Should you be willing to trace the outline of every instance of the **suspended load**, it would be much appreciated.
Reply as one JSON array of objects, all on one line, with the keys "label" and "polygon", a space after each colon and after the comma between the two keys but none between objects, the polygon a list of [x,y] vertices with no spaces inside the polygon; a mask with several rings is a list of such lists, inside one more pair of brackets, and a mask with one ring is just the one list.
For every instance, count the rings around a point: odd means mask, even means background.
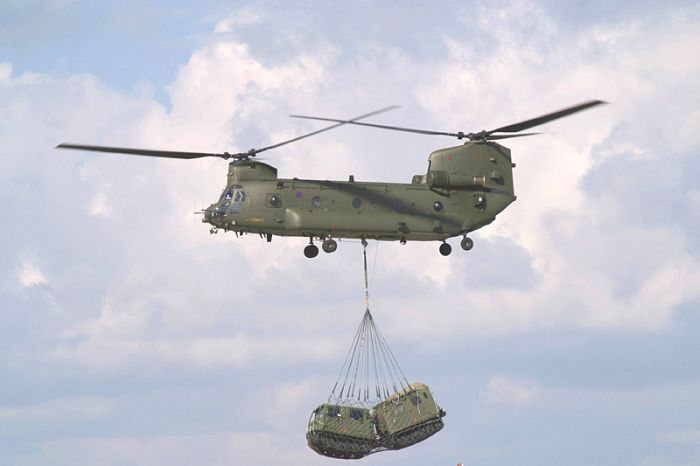
[{"label": "suspended load", "polygon": [[376,418],[376,427],[383,448],[396,450],[407,447],[426,439],[441,430],[444,426],[442,418],[446,414],[436,403],[427,385],[420,383],[413,383],[403,390],[390,396],[373,407],[373,411]]},{"label": "suspended load", "polygon": [[370,410],[366,408],[326,403],[315,409],[310,420],[307,435],[308,445],[319,454],[335,458],[350,459],[357,459],[368,455],[377,445],[377,438],[373,418]]},{"label": "suspended load", "polygon": [[437,404],[427,385],[420,383],[409,383],[383,337],[380,333],[369,310],[368,299],[366,255],[365,251],[365,285],[366,309],[362,320],[328,401],[314,410],[309,421],[306,437],[309,447],[321,455],[344,459],[358,459],[379,451],[401,449],[425,440],[445,427],[442,419],[446,414]]}]

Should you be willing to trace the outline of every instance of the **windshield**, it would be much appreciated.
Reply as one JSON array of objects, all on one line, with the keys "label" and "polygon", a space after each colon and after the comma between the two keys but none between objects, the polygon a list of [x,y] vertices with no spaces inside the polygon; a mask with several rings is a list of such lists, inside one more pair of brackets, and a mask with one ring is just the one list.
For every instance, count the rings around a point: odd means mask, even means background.
[{"label": "windshield", "polygon": [[226,213],[241,213],[242,210],[247,197],[246,192],[242,189],[243,187],[239,185],[232,185],[225,188],[222,193],[217,204],[216,209],[218,215],[223,215]]},{"label": "windshield", "polygon": [[232,187],[226,187],[223,191],[220,197],[219,202],[220,203],[227,201],[225,200],[229,200],[233,199],[234,191]]}]

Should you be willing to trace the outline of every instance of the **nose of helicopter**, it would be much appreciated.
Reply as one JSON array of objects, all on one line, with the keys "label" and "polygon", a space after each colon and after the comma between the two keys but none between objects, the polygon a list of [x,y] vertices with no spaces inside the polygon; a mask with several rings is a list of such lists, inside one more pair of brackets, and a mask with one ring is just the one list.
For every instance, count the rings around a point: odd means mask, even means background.
[{"label": "nose of helicopter", "polygon": [[203,219],[202,221],[206,223],[211,223],[212,218],[213,214],[212,212],[212,208],[211,206],[204,210],[203,215]]}]

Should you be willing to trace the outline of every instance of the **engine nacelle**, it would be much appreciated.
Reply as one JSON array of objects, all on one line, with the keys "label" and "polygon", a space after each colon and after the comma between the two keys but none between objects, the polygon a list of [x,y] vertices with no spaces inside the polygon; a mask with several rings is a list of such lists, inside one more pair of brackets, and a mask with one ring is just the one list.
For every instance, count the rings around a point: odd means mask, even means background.
[{"label": "engine nacelle", "polygon": [[457,189],[471,187],[485,187],[486,183],[486,177],[483,175],[471,175],[452,174],[443,170],[431,170],[426,177],[426,183],[430,189]]},{"label": "engine nacelle", "polygon": [[447,148],[432,152],[429,158],[429,167],[424,179],[426,184],[430,189],[442,191],[461,190],[496,190],[514,195],[512,171],[513,166],[508,149],[494,142],[478,142],[470,141],[461,146]]}]

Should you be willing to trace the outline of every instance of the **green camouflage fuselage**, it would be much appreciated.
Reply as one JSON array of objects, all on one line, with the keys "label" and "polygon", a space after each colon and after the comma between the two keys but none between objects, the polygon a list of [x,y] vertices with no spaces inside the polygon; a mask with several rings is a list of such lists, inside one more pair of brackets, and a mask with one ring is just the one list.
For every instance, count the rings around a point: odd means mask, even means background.
[{"label": "green camouflage fuselage", "polygon": [[277,169],[267,164],[251,161],[230,162],[226,187],[219,201],[205,210],[203,221],[212,224],[215,228],[242,233],[258,233],[268,235],[332,238],[363,238],[385,240],[442,240],[467,233],[488,224],[515,199],[510,150],[494,142],[468,142],[463,145],[435,151],[430,155],[428,171],[425,175],[415,175],[411,184],[365,182],[345,181],[331,181],[292,179],[277,179]]}]

